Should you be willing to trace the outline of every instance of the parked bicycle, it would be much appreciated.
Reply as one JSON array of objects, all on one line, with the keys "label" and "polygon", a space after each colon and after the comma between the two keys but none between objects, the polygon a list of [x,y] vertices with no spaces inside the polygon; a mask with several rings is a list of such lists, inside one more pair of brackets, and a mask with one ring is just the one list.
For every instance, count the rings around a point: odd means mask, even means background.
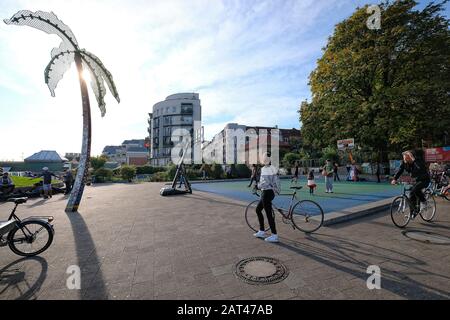
[{"label": "parked bicycle", "polygon": [[[278,208],[272,203],[273,209],[272,211],[275,219],[275,212],[277,212],[281,215],[283,223],[291,225],[293,229],[297,229],[306,233],[311,233],[317,231],[322,226],[324,219],[324,213],[320,205],[313,201],[309,200],[303,200],[295,202],[297,191],[301,189],[301,186],[293,186],[289,187],[295,191],[292,193],[282,195],[292,196],[291,197],[289,209]],[[256,232],[259,231],[259,224],[256,213],[256,207],[260,200],[255,200],[248,205],[245,210],[245,218],[246,222],[251,229]],[[259,197],[258,190],[254,190],[254,194]],[[269,227],[265,230],[268,231]]]},{"label": "parked bicycle", "polygon": [[32,216],[21,220],[15,213],[19,205],[27,202],[28,198],[24,197],[20,198],[12,198],[7,201],[10,202],[14,202],[15,205],[7,221],[0,221],[0,246],[4,246],[8,245],[11,250],[17,255],[29,257],[37,255],[47,250],[53,241],[54,233],[54,229],[51,223],[54,219],[52,216]]},{"label": "parked bicycle", "polygon": [[[407,183],[401,183],[402,187],[402,195],[395,198],[391,205],[391,218],[394,224],[399,228],[403,228],[412,220],[419,214],[422,219],[427,222],[431,222],[435,216],[436,212],[436,205],[433,194],[429,193],[426,193],[425,196],[426,201],[425,204],[418,212],[414,210],[411,204],[411,201],[408,194],[411,189],[411,186],[407,187]],[[421,200],[417,199],[416,208],[420,208],[420,201]]]},{"label": "parked bicycle", "polygon": [[448,186],[449,186],[449,178],[448,173],[444,171],[440,173],[436,173],[432,175],[432,180],[430,184],[425,191],[426,194],[431,194],[434,196],[442,197],[448,201],[450,201],[450,194]]}]

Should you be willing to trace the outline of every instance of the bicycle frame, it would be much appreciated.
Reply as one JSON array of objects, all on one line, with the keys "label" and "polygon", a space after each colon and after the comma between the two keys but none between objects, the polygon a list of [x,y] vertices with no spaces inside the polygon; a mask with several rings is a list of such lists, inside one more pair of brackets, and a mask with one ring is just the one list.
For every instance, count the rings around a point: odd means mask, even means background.
[{"label": "bicycle frame", "polygon": [[[32,220],[43,220],[48,222],[49,223],[53,221],[55,217],[51,216],[31,216],[21,220],[15,213],[19,204],[16,203],[10,215],[9,216],[8,221],[14,219],[17,227],[22,230],[22,231],[28,239],[28,235],[24,232],[24,229],[29,233],[31,234],[31,231],[25,226],[23,226],[22,222]],[[4,234],[0,235],[0,238],[4,236],[2,235]],[[51,224],[49,225],[53,228]]]},{"label": "bicycle frame", "polygon": [[[287,210],[287,214],[285,214],[286,209],[276,207],[272,202],[272,205],[285,219],[290,219],[290,218],[292,214],[292,210],[294,202],[294,199],[299,200],[296,198],[297,190],[296,190],[292,193],[280,194],[280,196],[291,196],[291,199],[289,205],[289,209]],[[259,197],[261,197],[261,195],[256,192],[260,190],[258,190],[253,193]]]}]

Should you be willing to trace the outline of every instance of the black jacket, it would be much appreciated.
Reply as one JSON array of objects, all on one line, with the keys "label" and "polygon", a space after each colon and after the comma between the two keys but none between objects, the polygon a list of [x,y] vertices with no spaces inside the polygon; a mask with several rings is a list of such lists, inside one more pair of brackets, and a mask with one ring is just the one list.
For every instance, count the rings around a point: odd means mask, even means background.
[{"label": "black jacket", "polygon": [[410,173],[412,178],[414,178],[418,181],[429,181],[430,179],[425,163],[416,159],[413,163],[410,164],[403,161],[402,162],[398,172],[396,174],[394,178],[396,180],[401,176],[404,171]]}]

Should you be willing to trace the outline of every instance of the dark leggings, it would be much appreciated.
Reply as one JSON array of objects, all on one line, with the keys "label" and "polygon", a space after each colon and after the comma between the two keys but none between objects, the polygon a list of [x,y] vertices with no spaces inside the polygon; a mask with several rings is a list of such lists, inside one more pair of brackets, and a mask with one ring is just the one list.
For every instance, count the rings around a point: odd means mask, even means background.
[{"label": "dark leggings", "polygon": [[415,185],[411,188],[410,193],[410,200],[413,207],[417,209],[416,207],[417,197],[421,202],[425,202],[426,201],[424,193],[423,194],[422,189],[426,188],[429,185],[430,181],[417,181]]},{"label": "dark leggings", "polygon": [[260,226],[260,230],[263,231],[265,230],[264,221],[264,217],[262,213],[263,208],[265,212],[267,217],[272,234],[277,234],[276,229],[275,222],[272,211],[272,200],[274,199],[275,195],[273,190],[263,190],[261,196],[260,202],[258,204],[256,208],[256,211],[258,218]]}]

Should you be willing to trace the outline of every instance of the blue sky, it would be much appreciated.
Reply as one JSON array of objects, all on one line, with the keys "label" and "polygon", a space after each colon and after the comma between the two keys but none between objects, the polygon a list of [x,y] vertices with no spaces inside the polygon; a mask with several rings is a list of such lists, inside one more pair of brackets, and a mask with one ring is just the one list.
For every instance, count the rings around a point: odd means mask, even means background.
[{"label": "blue sky", "polygon": [[[108,93],[106,117],[102,118],[91,95],[93,126],[92,154],[100,154],[105,145],[120,144],[124,139],[143,138],[147,135],[147,115],[153,104],[176,92],[199,92],[202,105],[202,117],[206,138],[210,138],[229,122],[290,128],[299,126],[297,109],[301,101],[310,98],[308,77],[336,23],[350,16],[357,6],[379,1],[339,0],[256,1],[182,0],[178,1],[110,0],[68,1],[34,0],[2,0],[0,6],[0,19],[9,18],[20,9],[52,11],[73,30],[80,45],[98,56],[113,75],[121,98],[120,105]],[[20,160],[40,150],[56,150],[62,155],[67,152],[78,152],[81,148],[81,100],[74,65],[66,74],[56,89],[56,97],[52,98],[43,78],[44,69],[50,58],[51,49],[59,45],[59,38],[28,27],[10,26],[0,23],[0,101],[1,127],[0,160]]]}]

